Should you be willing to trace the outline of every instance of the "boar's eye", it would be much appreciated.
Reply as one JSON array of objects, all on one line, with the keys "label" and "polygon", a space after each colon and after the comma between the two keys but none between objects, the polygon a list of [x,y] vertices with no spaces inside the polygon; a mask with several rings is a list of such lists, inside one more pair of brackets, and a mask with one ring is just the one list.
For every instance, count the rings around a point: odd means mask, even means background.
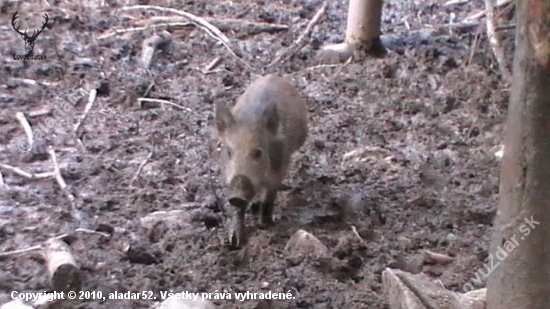
[{"label": "boar's eye", "polygon": [[232,157],[232,150],[228,147],[225,148],[225,149],[227,157],[230,158]]},{"label": "boar's eye", "polygon": [[262,154],[262,149],[258,148],[252,151],[251,155],[254,160],[258,160],[261,159],[263,152]]}]

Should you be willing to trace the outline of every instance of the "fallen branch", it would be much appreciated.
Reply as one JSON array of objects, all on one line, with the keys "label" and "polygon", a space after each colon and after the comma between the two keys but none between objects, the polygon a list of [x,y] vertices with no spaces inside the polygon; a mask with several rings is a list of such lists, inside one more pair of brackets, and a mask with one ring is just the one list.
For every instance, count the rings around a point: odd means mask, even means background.
[{"label": "fallen branch", "polygon": [[424,252],[426,256],[437,263],[442,264],[446,264],[456,260],[456,258],[443,254],[433,252],[429,250],[425,250]]},{"label": "fallen branch", "polygon": [[49,178],[54,176],[54,173],[50,172],[40,173],[33,173],[27,172],[19,168],[15,167],[5,164],[0,163],[0,168],[9,171],[18,175],[26,178],[35,180],[38,179],[42,179]]},{"label": "fallen branch", "polygon": [[4,252],[0,253],[0,258],[6,257],[10,256],[34,251],[41,250],[43,249],[42,245],[38,245],[27,248],[9,251]]},{"label": "fallen branch", "polygon": [[467,3],[471,0],[451,0],[449,1],[448,1],[442,5],[444,7],[453,5],[457,5]]},{"label": "fallen branch", "polygon": [[79,266],[77,264],[75,259],[71,253],[70,246],[62,240],[54,238],[47,240],[43,247],[45,259],[46,258],[51,287],[56,291],[71,291],[78,290],[81,285],[81,275]]},{"label": "fallen branch", "polygon": [[306,37],[310,35],[312,31],[314,26],[317,24],[321,17],[326,11],[328,4],[327,2],[324,2],[317,12],[308,24],[304,32],[299,36],[297,40],[292,43],[286,50],[278,55],[268,66],[269,67],[273,66],[281,61],[285,58],[289,58],[298,51],[305,45],[303,41],[304,41]]},{"label": "fallen branch", "polygon": [[221,57],[217,57],[211,61],[203,71],[204,74],[207,74],[213,70],[222,63],[222,59]]},{"label": "fallen branch", "polygon": [[209,35],[220,42],[232,55],[240,61],[251,70],[254,70],[242,57],[236,54],[230,46],[231,45],[229,39],[217,28],[202,18],[181,10],[174,9],[151,5],[138,5],[134,6],[124,7],[118,10],[124,11],[141,10],[150,10],[159,11],[163,13],[169,13],[184,17],[197,25],[202,29]]},{"label": "fallen branch", "polygon": [[[257,22],[252,22],[247,20],[233,19],[222,19],[207,17],[203,19],[209,22],[216,27],[221,31],[235,31],[245,29],[243,30],[249,34],[255,34],[263,32],[273,33],[274,32],[285,31],[289,29],[289,25],[280,24],[276,24]],[[174,22],[168,18],[164,17],[152,17],[151,20],[153,22]]]},{"label": "fallen branch", "polygon": [[86,119],[88,115],[88,114],[92,107],[96,99],[97,93],[97,89],[92,89],[89,93],[88,100],[87,104],[86,104],[84,113],[81,117],[77,124],[75,125],[74,130],[75,134],[78,139],[79,134],[78,133],[79,129]]},{"label": "fallen branch", "polygon": [[54,149],[50,146],[48,149],[48,153],[52,160],[54,167],[54,176],[58,184],[69,200],[71,208],[71,213],[73,218],[80,222],[81,220],[80,214],[79,214],[75,196],[68,191],[67,185],[64,179],[61,174],[60,170],[55,153]]},{"label": "fallen branch", "polygon": [[64,191],[71,202],[73,202],[76,200],[74,196],[67,190],[67,185],[64,179],[61,174],[60,170],[55,153],[54,149],[50,146],[48,149],[48,154],[50,155],[52,162],[54,166],[54,177],[58,184],[61,188]]},{"label": "fallen branch", "polygon": [[[284,24],[276,24],[257,22],[253,22],[245,20],[235,19],[220,19],[208,17],[203,18],[223,32],[232,31],[237,31],[239,30],[245,32],[249,35],[265,32],[270,33],[289,30],[289,26]],[[179,16],[175,17],[153,16],[148,20],[155,24],[138,27],[122,29],[115,29],[97,38],[100,39],[105,39],[113,36],[130,32],[142,31],[153,28],[154,29],[168,27],[182,27],[195,26],[195,24],[188,22],[184,22],[178,21]]]},{"label": "fallen branch", "polygon": [[470,53],[467,65],[468,66],[470,65],[473,59],[475,53],[477,49],[477,44],[479,40],[481,30],[481,27],[478,27],[474,36],[474,39],[472,45],[470,49]]},{"label": "fallen branch", "polygon": [[356,227],[353,225],[351,225],[351,228],[354,235],[362,242],[364,241],[363,239],[358,232]]},{"label": "fallen branch", "polygon": [[157,28],[166,27],[182,27],[195,25],[193,23],[185,22],[168,22],[170,23],[165,23],[157,24],[150,26],[146,26],[130,28],[120,29],[116,29],[103,35],[98,37],[98,39],[105,39],[113,36],[130,32],[138,32],[147,30],[152,28],[152,29],[156,30]]},{"label": "fallen branch", "polygon": [[149,68],[152,61],[154,55],[157,49],[161,49],[167,46],[171,42],[172,38],[168,31],[162,31],[159,33],[155,33],[150,37],[144,40],[142,44],[142,49],[141,62],[144,68]]},{"label": "fallen branch", "polygon": [[130,182],[131,185],[139,176],[143,168],[147,163],[150,158],[152,157],[153,153],[153,151],[151,151],[145,159],[140,165],[138,168],[138,169],[135,174],[132,178]]},{"label": "fallen branch", "polygon": [[24,114],[21,112],[17,112],[15,116],[16,118],[22,126],[29,141],[29,149],[33,149],[32,148],[34,141],[33,136],[32,129]]},{"label": "fallen branch", "polygon": [[[40,250],[44,250],[45,247],[44,244],[42,244],[38,245],[32,246],[28,248],[15,250],[11,251],[1,252],[0,254],[0,258],[2,258],[14,255],[30,252]],[[49,239],[54,239],[61,240],[66,238],[79,232],[89,234],[93,234],[98,235],[109,238],[110,236],[109,234],[101,232],[86,229],[80,228],[76,228],[73,233],[67,233],[57,236],[51,238]]]},{"label": "fallen branch", "polygon": [[[465,18],[464,21],[468,21],[477,19],[481,18],[485,16],[487,12],[487,9],[485,9]],[[501,1],[497,0],[497,2],[494,8],[499,9],[513,2],[513,0],[503,0]]]},{"label": "fallen branch", "polygon": [[219,72],[223,72],[226,70],[222,69],[216,70],[214,69],[222,63],[222,58],[220,57],[215,57],[205,68],[205,69],[196,68],[192,68],[195,70],[202,73],[202,74],[206,75]]},{"label": "fallen branch", "polygon": [[33,117],[37,117],[41,116],[50,115],[53,111],[53,109],[40,109],[42,110],[31,111],[27,113],[27,116],[33,118]]},{"label": "fallen branch", "polygon": [[149,102],[158,103],[162,105],[165,104],[170,105],[185,111],[192,112],[192,110],[188,108],[182,106],[167,100],[158,99],[148,98],[138,98],[137,100],[140,104],[143,102]]},{"label": "fallen branch", "polygon": [[511,81],[511,75],[510,71],[507,66],[505,61],[504,52],[497,37],[495,32],[494,17],[494,13],[493,0],[485,0],[485,4],[487,16],[486,19],[487,35],[489,39],[490,44],[496,59],[504,80],[508,83],[512,82]]},{"label": "fallen branch", "polygon": [[276,24],[257,22],[253,22],[245,20],[233,19],[222,19],[208,18],[208,17],[204,19],[210,22],[217,27],[222,31],[235,31],[238,29],[245,29],[248,35],[257,34],[263,32],[271,33],[276,32],[285,31],[289,29],[289,25],[280,24]]}]

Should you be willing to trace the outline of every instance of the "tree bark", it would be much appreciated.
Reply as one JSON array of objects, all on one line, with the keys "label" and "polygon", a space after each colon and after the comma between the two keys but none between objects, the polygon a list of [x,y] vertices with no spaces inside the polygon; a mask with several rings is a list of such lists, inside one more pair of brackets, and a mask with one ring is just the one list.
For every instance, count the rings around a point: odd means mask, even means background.
[{"label": "tree bark", "polygon": [[382,0],[350,0],[348,14],[346,34],[346,43],[359,47],[360,46],[364,46],[368,49],[379,42],[381,23]]},{"label": "tree bark", "polygon": [[380,40],[381,24],[381,17],[383,0],[349,0],[347,24],[345,41],[342,43],[329,45],[322,48],[317,55],[319,62],[323,64],[330,64],[343,63],[347,61],[354,55],[356,51],[361,51],[368,55],[377,56],[382,56],[386,54],[386,50]]},{"label": "tree bark", "polygon": [[547,309],[550,305],[550,226],[550,147],[550,35],[550,2],[546,0],[516,0],[517,16],[516,48],[514,59],[512,89],[509,105],[506,131],[504,143],[505,147],[500,176],[500,201],[493,231],[490,254],[486,265],[492,272],[487,281],[487,309]]}]

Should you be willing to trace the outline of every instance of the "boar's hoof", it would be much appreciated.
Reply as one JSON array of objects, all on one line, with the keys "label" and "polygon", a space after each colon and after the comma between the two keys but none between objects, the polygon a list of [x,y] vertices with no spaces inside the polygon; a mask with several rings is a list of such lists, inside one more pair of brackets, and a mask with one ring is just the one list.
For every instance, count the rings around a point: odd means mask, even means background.
[{"label": "boar's hoof", "polygon": [[239,207],[246,207],[251,199],[253,198],[254,194],[254,189],[251,181],[248,177],[241,175],[236,175],[231,181],[229,185],[229,198],[228,200],[231,205]]}]

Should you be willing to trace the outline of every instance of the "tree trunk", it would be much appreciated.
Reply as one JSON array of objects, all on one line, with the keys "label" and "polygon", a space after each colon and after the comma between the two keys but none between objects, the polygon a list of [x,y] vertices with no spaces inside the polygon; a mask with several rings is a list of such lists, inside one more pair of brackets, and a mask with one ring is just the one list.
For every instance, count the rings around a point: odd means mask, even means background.
[{"label": "tree trunk", "polygon": [[550,4],[548,0],[516,0],[517,16],[516,49],[514,59],[512,90],[509,105],[506,133],[504,142],[505,146],[500,178],[500,203],[494,227],[490,253],[486,267],[493,271],[487,282],[487,309],[550,309],[550,226],[550,147],[550,35]]},{"label": "tree trunk", "polygon": [[346,33],[346,43],[350,44],[357,47],[361,46],[365,46],[367,50],[379,43],[381,23],[382,0],[350,0],[349,6]]},{"label": "tree trunk", "polygon": [[330,64],[343,63],[347,61],[354,55],[356,51],[361,51],[368,55],[379,56],[386,54],[386,50],[380,40],[381,18],[383,0],[349,0],[348,15],[347,21],[346,38],[344,43],[328,45],[323,47],[316,56],[320,64]]}]

